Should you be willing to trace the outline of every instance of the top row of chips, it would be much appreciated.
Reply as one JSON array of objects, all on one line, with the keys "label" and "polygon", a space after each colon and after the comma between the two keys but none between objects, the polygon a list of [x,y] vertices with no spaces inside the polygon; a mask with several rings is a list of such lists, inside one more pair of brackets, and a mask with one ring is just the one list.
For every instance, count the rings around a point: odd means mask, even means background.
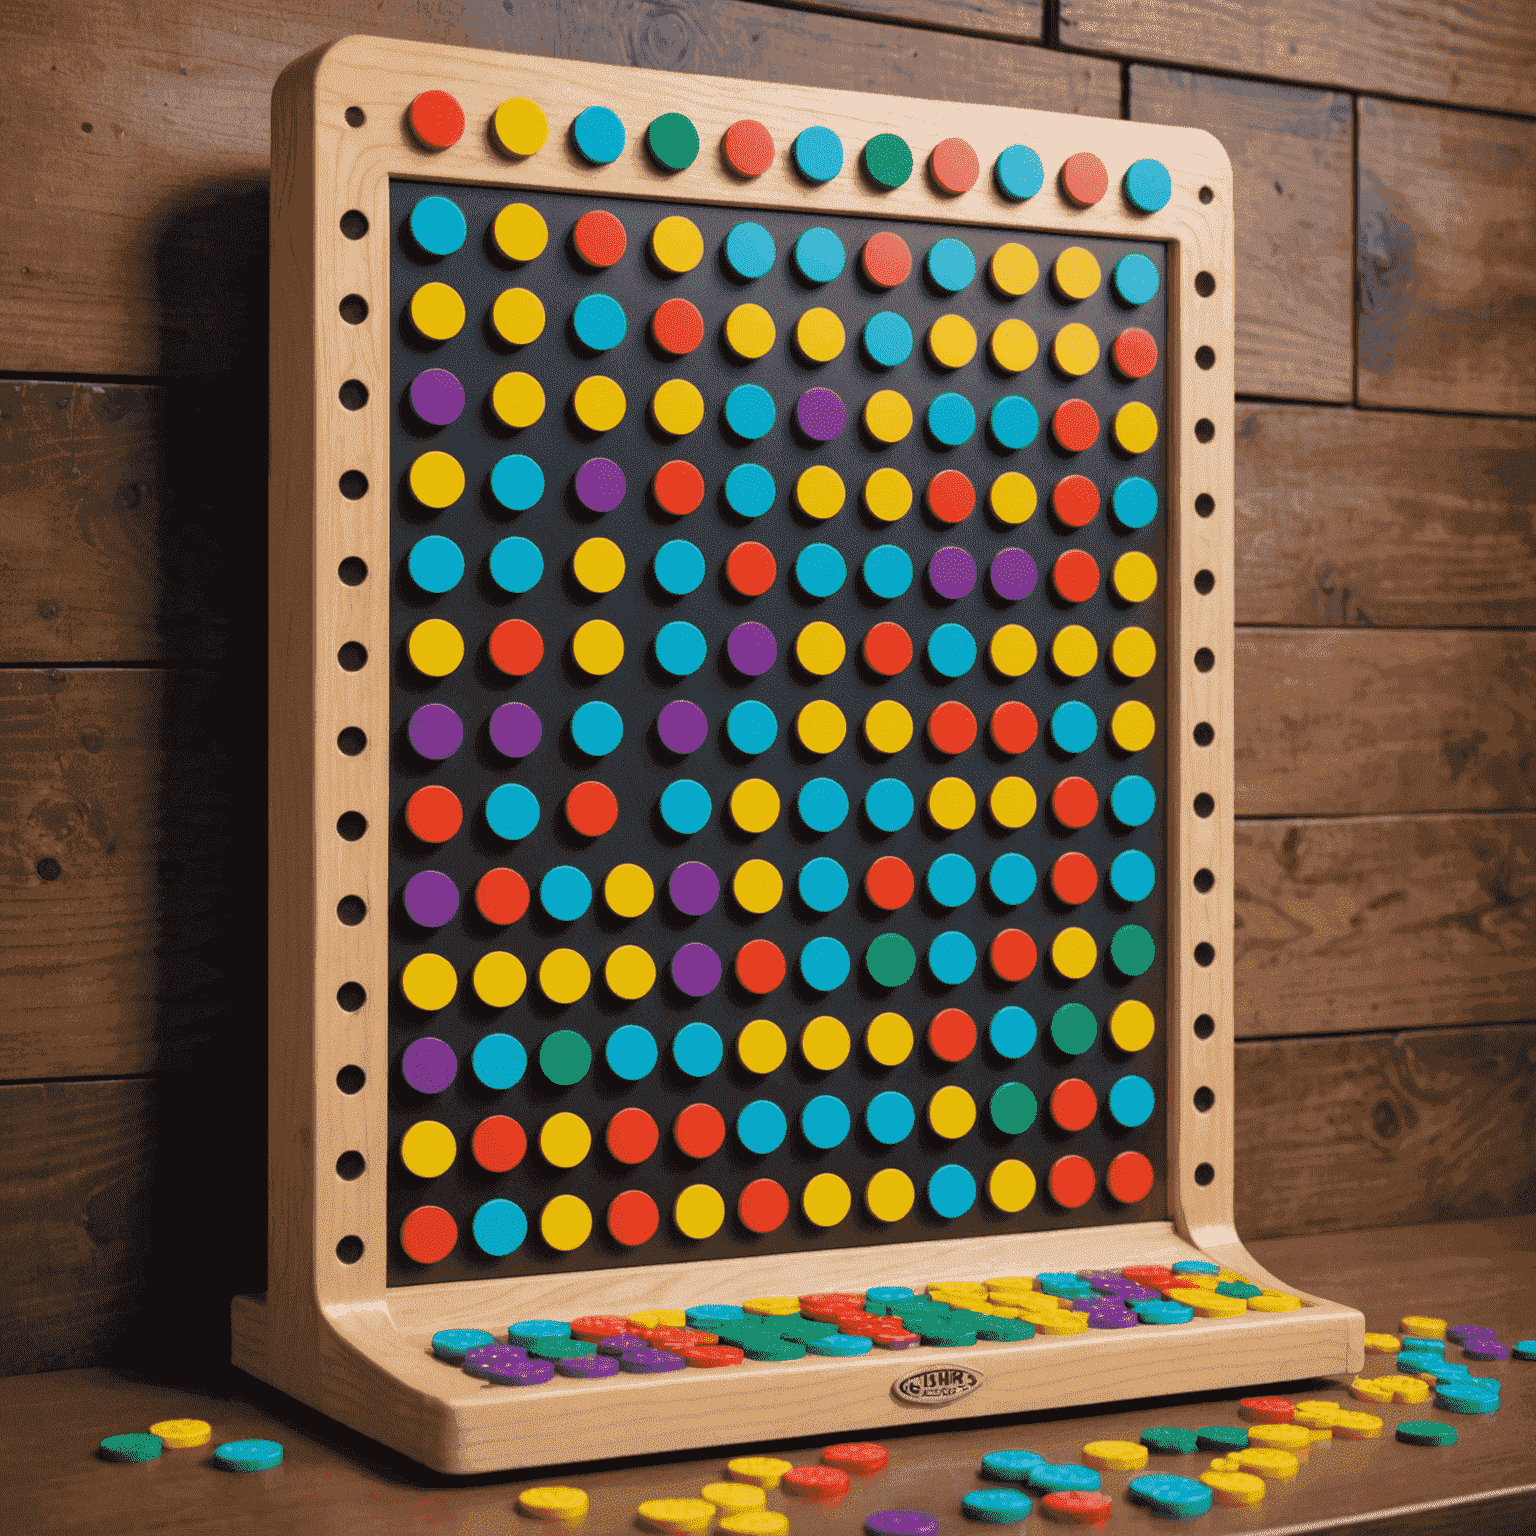
[{"label": "top row of chips", "polygon": [[[510,97],[489,117],[488,138],[501,152],[519,161],[540,152],[549,140],[551,126],[542,106],[527,97]],[[407,123],[418,145],[430,151],[448,150],[461,140],[467,123],[462,105],[451,93],[433,88],[416,96],[407,112]],[[663,174],[676,174],[695,164],[702,146],[697,126],[684,113],[666,112],[649,122],[642,141],[650,164]],[[611,108],[596,103],[578,113],[569,128],[571,146],[586,164],[599,167],[615,163],[624,152],[629,138],[623,120]],[[814,124],[800,131],[789,146],[789,161],[797,175],[809,185],[825,185],[844,172],[845,150],[841,137],[829,127]],[[719,144],[723,163],[737,176],[751,180],[770,169],[777,151],[770,131],[758,121],[744,118],[727,128]],[[911,146],[899,134],[877,133],[864,144],[857,161],[867,181],[877,192],[895,190],[911,179],[916,163]],[[931,188],[942,195],[958,196],[972,190],[982,173],[977,151],[964,138],[950,137],[933,146],[925,163]],[[1026,201],[1041,191],[1046,178],[1040,155],[1027,145],[1011,145],[995,158],[992,177],[998,194],[1012,202]],[[1098,204],[1109,190],[1109,172],[1096,154],[1085,150],[1069,156],[1058,169],[1057,186],[1070,205],[1081,208]],[[1158,212],[1172,199],[1172,181],[1165,164],[1147,157],[1131,164],[1120,184],[1127,208],[1142,215]]]}]

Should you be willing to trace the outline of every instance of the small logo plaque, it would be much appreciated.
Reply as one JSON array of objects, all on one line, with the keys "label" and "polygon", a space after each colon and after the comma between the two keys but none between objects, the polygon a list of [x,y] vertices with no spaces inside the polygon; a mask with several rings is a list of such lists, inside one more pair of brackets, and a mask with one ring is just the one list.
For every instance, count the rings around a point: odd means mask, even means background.
[{"label": "small logo plaque", "polygon": [[892,1386],[893,1396],[900,1402],[919,1407],[937,1407],[952,1403],[971,1394],[983,1385],[984,1377],[981,1372],[964,1366],[949,1364],[938,1364],[908,1374],[898,1379]]}]

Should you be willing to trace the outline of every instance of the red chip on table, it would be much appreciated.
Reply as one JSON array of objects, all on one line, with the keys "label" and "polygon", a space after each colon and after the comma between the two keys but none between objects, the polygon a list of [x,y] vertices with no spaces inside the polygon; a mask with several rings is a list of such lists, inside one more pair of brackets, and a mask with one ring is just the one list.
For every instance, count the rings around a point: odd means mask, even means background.
[{"label": "red chip on table", "polygon": [[1056,517],[1067,526],[1076,528],[1086,526],[1096,516],[1101,504],[1100,492],[1094,482],[1081,475],[1068,475],[1056,483],[1051,494],[1051,508]]},{"label": "red chip on table", "polygon": [[930,174],[939,189],[952,195],[959,195],[970,190],[975,185],[980,173],[980,163],[977,153],[966,140],[955,137],[942,140],[931,152],[929,163]]},{"label": "red chip on table", "polygon": [[442,90],[431,90],[420,93],[413,101],[408,111],[408,122],[413,135],[424,148],[431,150],[443,150],[455,145],[464,133],[465,113],[454,96]]},{"label": "red chip on table", "polygon": [[773,139],[765,126],[755,120],[738,120],[727,129],[722,141],[722,150],[727,164],[736,174],[746,178],[755,178],[767,170],[772,163],[774,152]]},{"label": "red chip on table", "polygon": [[1111,358],[1116,369],[1126,378],[1140,379],[1149,374],[1156,365],[1158,357],[1158,349],[1155,339],[1145,330],[1138,328],[1129,328],[1118,335],[1111,347]]},{"label": "red chip on table", "polygon": [[652,492],[658,506],[664,511],[674,516],[686,516],[695,511],[702,502],[705,492],[705,481],[697,467],[685,460],[672,460],[664,464],[657,470],[652,482]]},{"label": "red chip on table", "polygon": [[684,356],[695,350],[703,340],[704,326],[702,315],[694,304],[684,298],[670,298],[662,303],[653,314],[651,322],[652,333],[658,345],[672,356]]},{"label": "red chip on table", "polygon": [[1060,184],[1064,195],[1079,207],[1091,206],[1102,199],[1108,187],[1108,172],[1102,161],[1092,152],[1080,152],[1069,157],[1060,170]]},{"label": "red chip on table", "polygon": [[1113,1508],[1111,1497],[1100,1492],[1081,1490],[1063,1490],[1047,1494],[1041,1501],[1043,1511],[1059,1522],[1080,1525],[1094,1525],[1107,1523]]},{"label": "red chip on table", "polygon": [[831,1313],[826,1315],[826,1320],[835,1322],[840,1332],[848,1336],[873,1338],[876,1334],[888,1331],[885,1327],[885,1319],[862,1313],[856,1314],[843,1314]]},{"label": "red chip on table", "polygon": [[848,1305],[860,1310],[864,1307],[866,1298],[864,1293],[833,1292],[835,1293],[814,1293],[798,1296],[802,1308],[813,1306],[824,1308]]},{"label": "red chip on table", "polygon": [[604,210],[591,210],[579,218],[572,232],[572,241],[578,256],[588,265],[595,268],[608,268],[617,263],[623,256],[627,247],[627,236],[623,225],[615,215]]},{"label": "red chip on table", "polygon": [[744,1351],[738,1346],[713,1344],[686,1347],[681,1350],[683,1357],[690,1366],[701,1368],[720,1368],[741,1363],[744,1358]]},{"label": "red chip on table", "polygon": [[576,1318],[570,1325],[572,1337],[587,1342],[598,1342],[605,1338],[613,1337],[630,1331],[625,1318],[613,1316],[593,1315]]},{"label": "red chip on table", "polygon": [[677,1351],[690,1347],[712,1345],[719,1343],[718,1335],[689,1327],[662,1327],[648,1331],[647,1338],[652,1347]]},{"label": "red chip on table", "polygon": [[1056,408],[1051,419],[1051,429],[1056,441],[1065,451],[1075,453],[1085,451],[1097,441],[1099,430],[1099,419],[1093,407],[1085,400],[1074,398],[1066,401]]},{"label": "red chip on table", "polygon": [[1281,1397],[1255,1397],[1239,1400],[1239,1412],[1241,1417],[1257,1423],[1284,1424],[1292,1421],[1296,1411],[1294,1403]]},{"label": "red chip on table", "polygon": [[794,1467],[782,1477],[780,1486],[786,1492],[803,1497],[825,1500],[837,1499],[847,1493],[851,1485],[849,1474],[839,1468],[828,1466]]},{"label": "red chip on table", "polygon": [[822,1452],[822,1462],[829,1466],[840,1468],[846,1471],[868,1473],[883,1470],[889,1463],[889,1454],[885,1446],[872,1442],[851,1442],[825,1447]]},{"label": "red chip on table", "polygon": [[488,922],[501,926],[506,926],[516,922],[526,913],[529,903],[529,890],[523,877],[511,869],[500,867],[485,872],[475,886],[475,905],[481,916]]},{"label": "red chip on table", "polygon": [[1171,1268],[1165,1265],[1146,1264],[1126,1266],[1121,1271],[1123,1278],[1148,1287],[1156,1287],[1171,1282],[1174,1278]]},{"label": "red chip on table", "polygon": [[919,1336],[909,1332],[904,1328],[893,1328],[880,1331],[870,1335],[876,1348],[902,1349],[914,1346],[919,1342]]},{"label": "red chip on table", "polygon": [[902,283],[910,273],[912,265],[911,253],[904,240],[892,232],[884,231],[871,237],[862,248],[860,262],[864,275],[877,287],[888,290]]},{"label": "red chip on table", "polygon": [[928,508],[934,517],[947,524],[956,524],[968,518],[976,505],[976,494],[974,486],[967,476],[958,470],[949,469],[938,472],[928,482],[925,499]]},{"label": "red chip on table", "polygon": [[599,781],[584,781],[571,790],[566,799],[565,812],[568,821],[573,830],[584,836],[594,838],[604,835],[615,825],[618,815],[618,803],[613,791]]},{"label": "red chip on table", "polygon": [[868,666],[879,675],[888,677],[899,675],[911,663],[914,653],[913,641],[905,628],[892,621],[883,621],[870,628],[862,644],[863,657]]},{"label": "red chip on table", "polygon": [[1012,984],[1028,978],[1036,967],[1038,956],[1036,944],[1028,934],[1018,928],[1008,928],[999,932],[993,939],[989,948],[989,962],[999,979]]},{"label": "red chip on table", "polygon": [[992,714],[989,730],[993,743],[1002,751],[1012,755],[1018,755],[1028,750],[1038,738],[1038,722],[1031,708],[1020,700],[1009,700],[999,705]]}]

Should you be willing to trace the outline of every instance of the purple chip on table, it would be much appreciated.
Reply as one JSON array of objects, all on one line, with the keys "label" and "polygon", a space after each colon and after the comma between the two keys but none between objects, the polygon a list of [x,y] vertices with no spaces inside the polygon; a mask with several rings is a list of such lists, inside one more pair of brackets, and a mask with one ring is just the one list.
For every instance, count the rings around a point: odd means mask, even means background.
[{"label": "purple chip on table", "polygon": [[438,928],[448,923],[455,915],[459,906],[459,892],[452,879],[441,871],[423,870],[413,875],[404,888],[402,899],[407,915],[421,927]]},{"label": "purple chip on table", "polygon": [[795,408],[796,422],[802,432],[815,442],[827,442],[836,438],[847,425],[847,409],[840,397],[832,390],[822,387],[806,390],[800,397]]},{"label": "purple chip on table", "polygon": [[1494,1339],[1479,1337],[1465,1339],[1462,1344],[1463,1355],[1471,1359],[1481,1361],[1501,1361],[1511,1359],[1512,1347]]},{"label": "purple chip on table", "polygon": [[453,709],[441,703],[429,703],[418,708],[411,717],[407,730],[408,738],[415,751],[423,757],[435,761],[445,760],[454,754],[462,744],[464,733],[461,719]]},{"label": "purple chip on table", "polygon": [[1035,588],[1038,573],[1034,559],[1024,550],[1010,547],[999,551],[993,558],[990,568],[990,581],[995,593],[1005,600],[1016,601],[1028,596]]},{"label": "purple chip on table", "polygon": [[641,1350],[627,1352],[619,1357],[620,1366],[623,1371],[639,1374],[658,1374],[687,1368],[687,1362],[681,1355],[668,1351],[646,1348]]},{"label": "purple chip on table", "polygon": [[690,754],[703,744],[708,731],[708,720],[703,710],[694,702],[679,699],[669,702],[661,711],[657,719],[657,730],[663,744],[668,750],[680,755]]},{"label": "purple chip on table", "polygon": [[594,1379],[612,1376],[618,1373],[620,1366],[618,1358],[607,1355],[599,1354],[594,1356],[563,1359],[555,1362],[556,1371],[563,1376],[585,1379]]},{"label": "purple chip on table", "polygon": [[590,511],[604,513],[611,511],[619,505],[626,493],[626,478],[621,468],[614,461],[601,457],[596,457],[585,462],[575,474],[575,490],[578,500]]},{"label": "purple chip on table", "polygon": [[648,1347],[643,1340],[632,1334],[619,1334],[610,1336],[599,1341],[597,1347],[599,1355],[617,1357]]},{"label": "purple chip on table", "polygon": [[526,1351],[519,1347],[503,1344],[491,1344],[473,1347],[466,1352],[463,1363],[464,1371],[473,1376],[484,1376],[489,1369],[519,1361],[527,1361]]},{"label": "purple chip on table", "polygon": [[489,721],[489,736],[497,751],[509,758],[520,759],[531,754],[540,743],[542,736],[542,724],[535,710],[523,703],[504,703],[494,711]]},{"label": "purple chip on table", "polygon": [[444,426],[452,423],[462,414],[465,402],[465,393],[461,382],[450,371],[434,368],[419,373],[409,386],[409,399],[412,410],[424,423],[435,426]]},{"label": "purple chip on table", "polygon": [[401,1070],[407,1084],[416,1091],[425,1094],[438,1094],[453,1082],[457,1071],[457,1059],[451,1047],[439,1038],[428,1036],[413,1041],[406,1049],[401,1059]]},{"label": "purple chip on table", "polygon": [[492,1365],[476,1373],[494,1384],[512,1386],[532,1386],[546,1383],[553,1379],[555,1368],[552,1361],[534,1359],[527,1359],[520,1361],[508,1361]]},{"label": "purple chip on table", "polygon": [[933,589],[939,596],[951,600],[959,599],[970,593],[976,582],[977,572],[974,559],[967,550],[954,546],[948,546],[940,549],[931,557],[928,568],[928,576]]},{"label": "purple chip on table", "polygon": [[717,902],[720,891],[719,879],[710,867],[698,861],[689,861],[677,867],[668,880],[668,894],[679,911],[690,916],[701,916],[709,912]]},{"label": "purple chip on table", "polygon": [[1496,1329],[1483,1325],[1452,1325],[1446,1329],[1445,1335],[1446,1339],[1459,1344],[1468,1336],[1496,1337]]},{"label": "purple chip on table", "polygon": [[732,664],[746,676],[760,676],[774,665],[778,652],[776,639],[772,631],[764,625],[755,621],[738,624],[732,631],[727,643],[727,651]]},{"label": "purple chip on table", "polygon": [[1106,1310],[1090,1310],[1087,1314],[1090,1329],[1120,1329],[1140,1326],[1140,1320],[1136,1313],[1128,1309]]},{"label": "purple chip on table", "polygon": [[723,971],[722,963],[717,953],[708,945],[698,942],[685,944],[674,956],[670,966],[673,983],[689,997],[702,997],[712,992],[719,985]]},{"label": "purple chip on table", "polygon": [[912,1509],[887,1509],[873,1512],[864,1520],[864,1529],[871,1536],[935,1536],[939,1525],[937,1518],[925,1512]]}]

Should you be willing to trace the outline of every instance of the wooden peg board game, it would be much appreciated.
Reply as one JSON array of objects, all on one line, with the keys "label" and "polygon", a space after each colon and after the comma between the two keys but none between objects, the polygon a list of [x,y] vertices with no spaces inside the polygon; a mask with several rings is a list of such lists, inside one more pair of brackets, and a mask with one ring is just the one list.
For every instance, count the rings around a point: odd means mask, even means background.
[{"label": "wooden peg board game", "polygon": [[[291,66],[273,94],[270,1291],[235,1303],[237,1363],[435,1468],[467,1471],[1307,1376],[1359,1366],[1361,1318],[1259,1273],[1232,1230],[1232,232],[1229,164],[1209,134],[1036,112],[808,90],[352,37]],[[682,1336],[654,1334],[649,1367],[615,1347],[535,1350],[489,1382],[433,1355],[436,1332],[672,1312],[704,1306],[726,1351],[686,1361]],[[1089,1298],[1080,1272],[1186,1262],[1239,1292],[1183,1316]],[[995,1287],[980,1339],[902,1299],[901,1287],[1046,1275],[1022,1312]],[[837,1293],[866,1296],[829,1346],[797,1304],[743,1301]]]}]

